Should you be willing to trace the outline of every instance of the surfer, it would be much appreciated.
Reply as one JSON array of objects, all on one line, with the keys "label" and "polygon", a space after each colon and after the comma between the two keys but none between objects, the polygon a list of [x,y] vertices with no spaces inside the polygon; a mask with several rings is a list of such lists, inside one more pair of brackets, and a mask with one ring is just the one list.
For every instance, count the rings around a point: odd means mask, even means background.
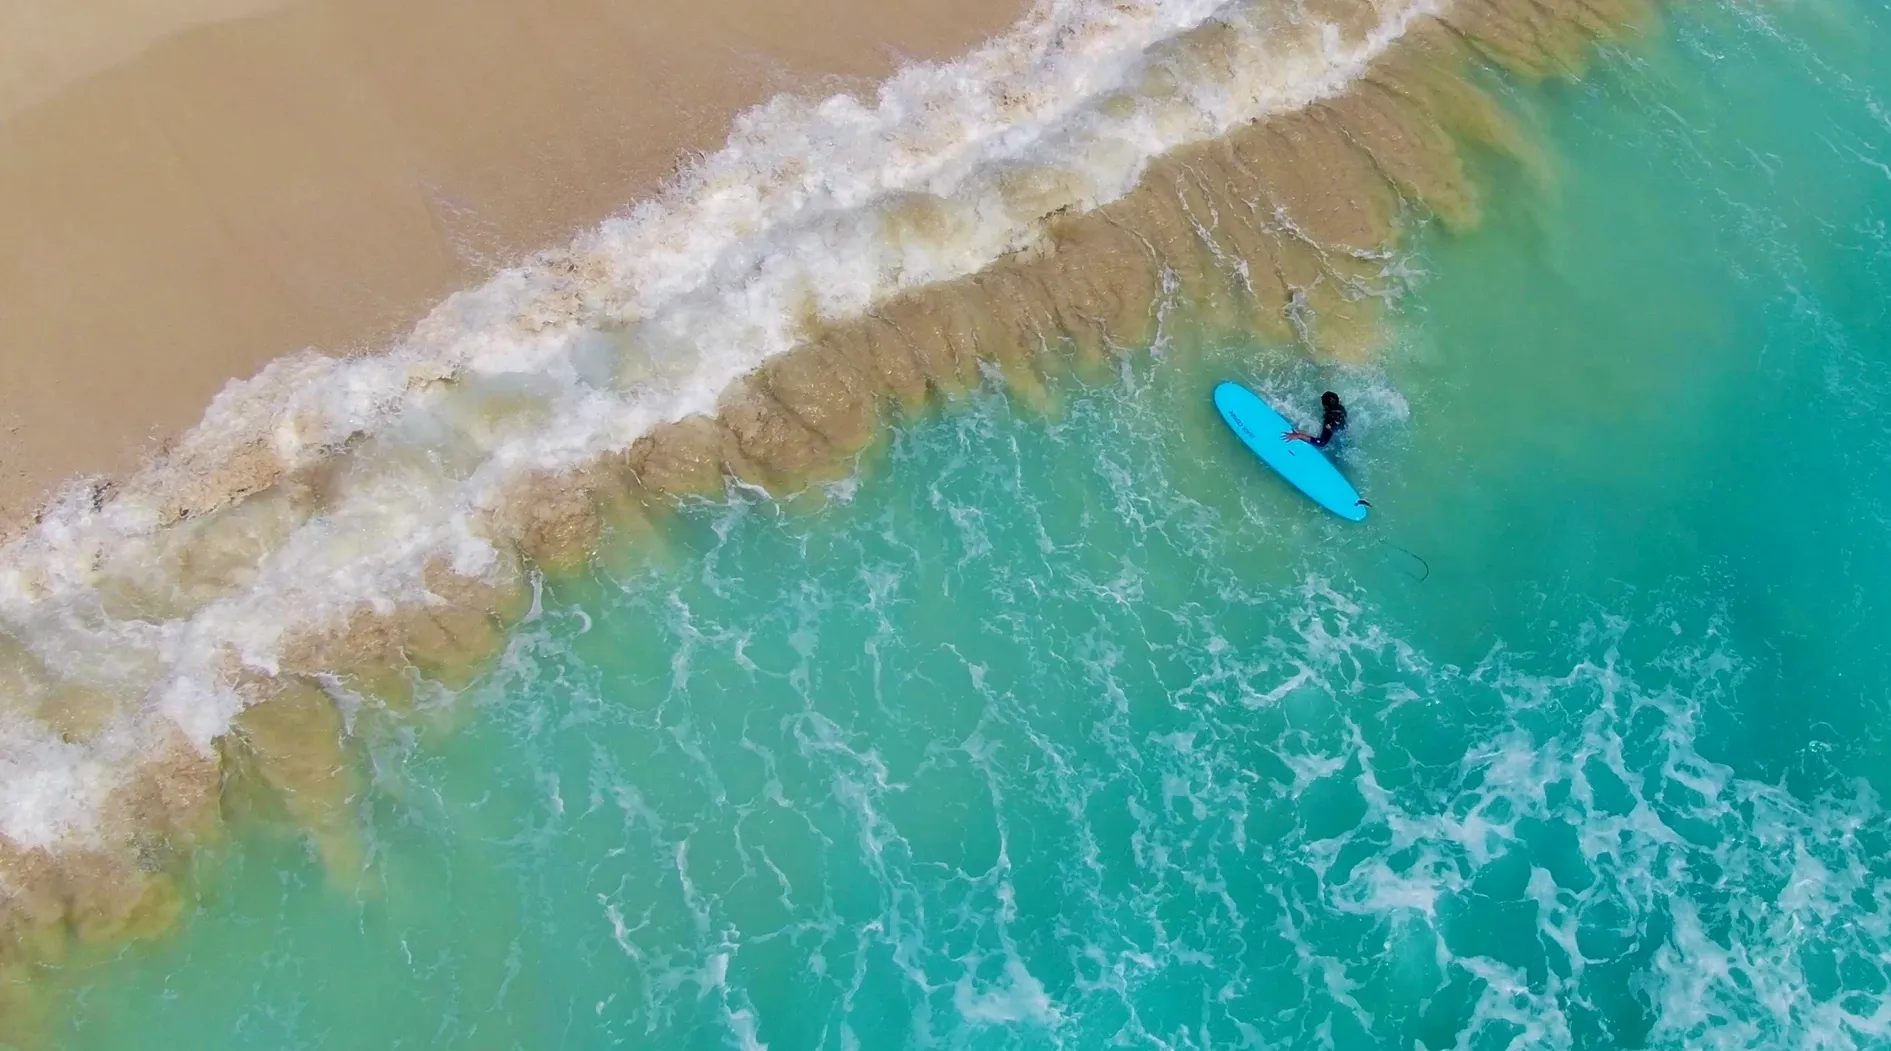
[{"label": "surfer", "polygon": [[1316,447],[1325,447],[1347,424],[1347,412],[1336,392],[1328,391],[1322,394],[1323,415],[1320,433],[1316,436],[1297,431],[1290,431],[1282,437],[1286,441],[1304,441]]}]

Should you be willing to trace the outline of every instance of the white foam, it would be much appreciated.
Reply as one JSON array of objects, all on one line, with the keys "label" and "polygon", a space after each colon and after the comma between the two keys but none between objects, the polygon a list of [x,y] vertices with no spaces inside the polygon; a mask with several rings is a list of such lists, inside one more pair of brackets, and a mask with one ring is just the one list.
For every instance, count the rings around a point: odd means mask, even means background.
[{"label": "white foam", "polygon": [[[1050,212],[1096,207],[1129,191],[1152,156],[1339,90],[1434,4],[1434,0],[1385,0],[1377,30],[1355,42],[1295,9],[1220,0],[1044,0],[1019,26],[958,62],[904,68],[871,100],[779,98],[740,117],[727,145],[685,173],[661,195],[545,256],[446,300],[390,353],[370,358],[289,357],[223,390],[172,463],[220,464],[259,442],[289,465],[311,465],[348,447],[338,500],[315,520],[282,511],[257,528],[252,553],[208,602],[193,598],[176,616],[114,617],[99,593],[107,571],[144,573],[184,548],[161,524],[162,470],[101,505],[88,490],[69,493],[32,532],[0,552],[0,627],[57,676],[69,675],[135,701],[90,745],[70,745],[26,717],[0,747],[0,835],[28,847],[88,831],[114,777],[173,726],[201,749],[226,729],[243,701],[223,684],[230,661],[273,673],[285,639],[357,608],[426,600],[422,568],[441,559],[474,576],[506,565],[479,526],[508,483],[529,472],[566,470],[627,445],[656,424],[711,409],[729,383],[802,340],[809,313],[844,319],[906,289],[963,276],[1036,241]],[[1182,35],[1214,18],[1240,37],[1225,68],[1192,54]]]},{"label": "white foam", "polygon": [[1026,1023],[1048,1028],[1055,1028],[1062,1017],[1042,983],[1014,958],[1006,960],[1003,982],[979,987],[968,973],[954,986],[954,1004],[961,1017],[970,1024],[1011,1026]]}]

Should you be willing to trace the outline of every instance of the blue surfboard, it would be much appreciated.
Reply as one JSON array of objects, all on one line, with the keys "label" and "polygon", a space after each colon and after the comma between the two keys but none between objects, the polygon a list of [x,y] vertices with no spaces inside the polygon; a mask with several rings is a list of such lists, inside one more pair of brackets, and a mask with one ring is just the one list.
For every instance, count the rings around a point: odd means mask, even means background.
[{"label": "blue surfboard", "polygon": [[1296,428],[1269,405],[1241,384],[1222,381],[1214,390],[1214,403],[1226,423],[1252,452],[1300,491],[1330,511],[1352,522],[1364,521],[1369,509],[1352,485],[1338,471],[1319,448],[1304,442],[1284,440],[1282,436]]}]

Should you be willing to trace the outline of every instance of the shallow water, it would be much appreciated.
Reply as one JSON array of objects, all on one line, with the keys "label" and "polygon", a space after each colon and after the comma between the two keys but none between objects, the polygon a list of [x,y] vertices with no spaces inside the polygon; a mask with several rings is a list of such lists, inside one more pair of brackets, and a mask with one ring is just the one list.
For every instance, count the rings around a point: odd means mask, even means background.
[{"label": "shallow water", "polygon": [[[1395,346],[1374,370],[1327,370],[1283,349],[1206,343],[1181,318],[1113,383],[1071,389],[1048,421],[991,390],[897,433],[890,450],[814,512],[743,494],[685,512],[664,556],[547,589],[455,731],[380,738],[358,814],[371,855],[361,887],[338,888],[299,841],[253,834],[208,868],[201,902],[176,937],[72,970],[62,1047],[819,1047],[1843,1047],[1891,1045],[1891,827],[1884,812],[1891,509],[1882,483],[1891,408],[1891,68],[1872,60],[1891,18],[1872,4],[1682,9],[1652,39],[1606,57],[1583,84],[1514,93],[1550,159],[1548,184],[1493,165],[1486,226],[1466,238],[1427,237],[1406,259]],[[1307,413],[1328,385],[1346,396],[1356,422],[1339,455],[1376,510],[1364,528],[1321,517],[1254,464],[1212,416],[1207,389],[1230,374]]]}]

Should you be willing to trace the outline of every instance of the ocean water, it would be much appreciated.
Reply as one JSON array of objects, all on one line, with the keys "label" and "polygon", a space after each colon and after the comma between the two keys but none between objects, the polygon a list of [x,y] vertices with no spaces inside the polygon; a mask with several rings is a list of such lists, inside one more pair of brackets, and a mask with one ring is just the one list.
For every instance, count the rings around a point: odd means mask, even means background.
[{"label": "ocean water", "polygon": [[[435,698],[454,724],[364,727],[357,817],[368,855],[358,882],[334,878],[300,838],[255,821],[202,865],[200,890],[178,932],[49,974],[67,992],[51,1042],[62,1048],[1358,1048],[1891,1047],[1891,823],[1887,821],[1891,512],[1883,467],[1891,452],[1891,113],[1891,13],[1871,3],[1688,6],[1572,84],[1502,88],[1548,159],[1537,175],[1491,160],[1484,226],[1466,237],[1422,236],[1398,257],[1392,346],[1369,368],[1326,367],[1291,349],[1203,336],[1178,305],[1158,342],[1108,382],[1065,386],[1048,416],[990,387],[929,418],[908,421],[852,480],[786,506],[746,491],[688,506],[655,554],[605,558],[593,576],[546,585],[494,668],[460,698]],[[1254,464],[1211,415],[1208,387],[1231,375],[1308,414],[1331,386],[1354,411],[1339,457],[1376,509],[1363,528],[1321,517]]]}]

